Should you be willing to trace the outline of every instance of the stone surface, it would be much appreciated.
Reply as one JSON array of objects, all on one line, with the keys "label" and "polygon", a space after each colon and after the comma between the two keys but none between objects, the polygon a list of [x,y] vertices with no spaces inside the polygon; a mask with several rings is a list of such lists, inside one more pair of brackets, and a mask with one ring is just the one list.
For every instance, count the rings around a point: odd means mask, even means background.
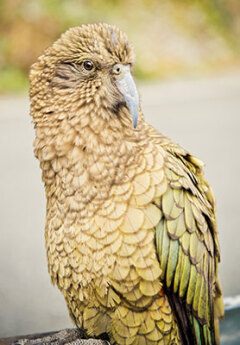
[{"label": "stone surface", "polygon": [[24,336],[20,336],[4,338],[0,339],[0,345],[57,345],[102,345],[108,343],[104,340],[90,339],[83,339],[83,335],[80,330],[76,329],[64,329],[64,330],[39,334],[33,334]]}]

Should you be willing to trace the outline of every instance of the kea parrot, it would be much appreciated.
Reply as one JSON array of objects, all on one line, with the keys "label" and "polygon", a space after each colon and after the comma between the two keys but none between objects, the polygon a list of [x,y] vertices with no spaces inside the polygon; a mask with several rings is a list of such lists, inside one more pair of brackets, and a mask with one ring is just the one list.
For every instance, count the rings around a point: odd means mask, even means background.
[{"label": "kea parrot", "polygon": [[137,89],[132,75],[135,59],[133,48],[126,35],[115,26],[101,23],[70,28],[38,58],[31,68],[30,81],[31,114],[35,128],[34,152],[40,163],[47,201],[45,234],[48,268],[53,284],[57,285],[64,297],[71,317],[78,328],[82,329],[86,337],[105,338],[113,345],[219,345],[218,321],[223,315],[222,293],[218,278],[218,266],[220,255],[215,214],[215,202],[211,188],[204,178],[202,169],[203,163],[184,149],[156,130],[144,120]]}]

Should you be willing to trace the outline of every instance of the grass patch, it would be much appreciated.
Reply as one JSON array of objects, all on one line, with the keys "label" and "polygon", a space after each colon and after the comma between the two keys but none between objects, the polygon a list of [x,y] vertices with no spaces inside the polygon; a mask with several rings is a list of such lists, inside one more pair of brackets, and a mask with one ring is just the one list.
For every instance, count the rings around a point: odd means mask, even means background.
[{"label": "grass patch", "polygon": [[10,92],[21,92],[27,90],[29,86],[28,78],[26,74],[26,73],[15,67],[9,66],[10,67],[1,68],[0,71],[0,91],[1,93]]}]

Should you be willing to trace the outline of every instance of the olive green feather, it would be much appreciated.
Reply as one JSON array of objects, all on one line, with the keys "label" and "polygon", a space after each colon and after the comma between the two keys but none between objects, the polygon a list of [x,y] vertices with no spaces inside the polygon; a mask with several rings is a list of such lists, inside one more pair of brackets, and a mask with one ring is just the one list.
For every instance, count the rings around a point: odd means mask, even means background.
[{"label": "olive green feather", "polygon": [[169,288],[171,284],[173,279],[177,263],[178,257],[178,253],[179,245],[177,240],[172,240],[170,243],[169,247],[169,251],[167,267],[166,278],[166,283]]},{"label": "olive green feather", "polygon": [[179,295],[180,297],[184,297],[186,293],[187,288],[189,281],[190,267],[191,265],[189,261],[189,258],[184,254],[182,259],[181,274],[180,272],[181,279],[179,289]]},{"label": "olive green feather", "polygon": [[[190,156],[172,157],[166,168],[170,186],[167,191],[160,200],[160,206],[162,210],[163,216],[156,229],[156,246],[162,272],[162,276],[167,287],[172,289],[181,306],[184,302],[187,308],[186,315],[192,328],[194,340],[194,344],[201,345],[214,345],[218,343],[217,326],[214,326],[213,303],[214,293],[213,288],[217,273],[218,253],[218,243],[214,232],[216,228],[214,210],[213,197],[209,197],[209,186],[205,181],[201,174],[201,165],[199,165],[198,160]],[[214,327],[216,331],[216,336],[214,336]],[[176,298],[174,303],[178,303]],[[178,186],[174,187],[177,182]]]}]

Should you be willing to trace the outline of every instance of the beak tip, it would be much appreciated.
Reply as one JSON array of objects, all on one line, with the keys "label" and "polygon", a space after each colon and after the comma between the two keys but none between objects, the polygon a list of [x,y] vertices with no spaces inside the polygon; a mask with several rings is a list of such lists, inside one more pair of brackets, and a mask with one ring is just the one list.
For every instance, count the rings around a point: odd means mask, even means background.
[{"label": "beak tip", "polygon": [[132,123],[133,121],[133,128],[136,129],[138,121],[137,117],[136,119],[133,119]]}]

